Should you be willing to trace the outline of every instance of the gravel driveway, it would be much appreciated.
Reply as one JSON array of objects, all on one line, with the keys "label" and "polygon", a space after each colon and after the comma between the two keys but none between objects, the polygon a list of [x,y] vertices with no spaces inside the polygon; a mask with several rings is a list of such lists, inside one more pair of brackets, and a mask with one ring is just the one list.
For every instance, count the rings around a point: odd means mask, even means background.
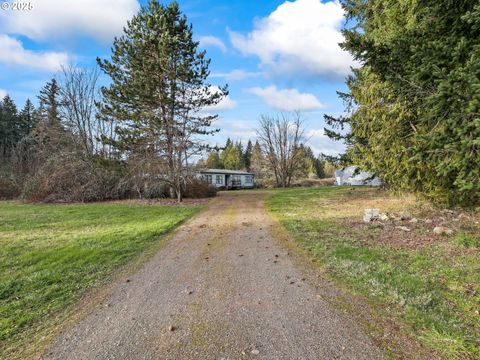
[{"label": "gravel driveway", "polygon": [[222,192],[211,204],[208,209],[178,229],[169,244],[148,261],[139,272],[114,286],[104,302],[77,324],[60,335],[45,353],[45,358],[56,359],[319,359],[381,359],[384,355],[345,313],[333,309],[316,293],[315,286],[320,287],[304,277],[275,236],[276,224],[265,211],[264,204],[265,193],[257,191]]}]

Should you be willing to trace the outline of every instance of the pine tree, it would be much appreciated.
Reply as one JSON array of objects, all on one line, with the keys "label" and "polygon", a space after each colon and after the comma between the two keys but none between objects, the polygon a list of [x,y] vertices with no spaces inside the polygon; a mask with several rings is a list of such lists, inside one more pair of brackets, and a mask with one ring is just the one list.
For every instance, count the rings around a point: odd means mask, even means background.
[{"label": "pine tree", "polygon": [[251,159],[252,155],[253,147],[251,140],[249,139],[243,156],[245,168],[249,171],[251,166]]},{"label": "pine tree", "polygon": [[7,94],[0,103],[0,154],[2,159],[1,163],[5,164],[7,160],[11,155],[16,143],[20,140],[21,136],[19,125],[19,117],[17,108],[11,97]]},{"label": "pine tree", "polygon": [[60,89],[56,80],[52,78],[40,91],[38,96],[39,102],[39,108],[34,120],[37,124],[32,134],[35,142],[37,151],[43,153],[38,155],[44,160],[38,162],[44,161],[52,155],[64,150],[73,150],[75,142],[71,133],[66,130],[63,124],[60,112],[61,105],[60,96]]},{"label": "pine tree", "polygon": [[40,110],[41,114],[50,126],[60,126],[61,122],[61,119],[59,111],[60,103],[60,89],[58,85],[56,80],[53,78],[41,89],[38,97],[40,106]]},{"label": "pine tree", "polygon": [[230,138],[227,138],[227,140],[220,155],[221,160],[222,164],[225,164],[225,160],[233,145],[233,144]]},{"label": "pine tree", "polygon": [[257,139],[254,146],[253,147],[251,159],[250,169],[255,175],[257,179],[261,180],[265,178],[267,174],[266,169],[266,163],[265,158],[258,140]]},{"label": "pine tree", "polygon": [[236,154],[240,154],[239,159],[237,159],[235,160],[239,163],[235,166],[237,166],[237,169],[244,169],[245,167],[244,156],[244,152],[243,145],[241,141],[239,141],[235,144],[236,150],[237,148]]},{"label": "pine tree", "polygon": [[25,104],[19,115],[20,119],[20,125],[22,136],[27,136],[35,127],[38,121],[38,115],[30,99],[27,99]]},{"label": "pine tree", "polygon": [[216,115],[204,115],[199,111],[207,106],[217,104],[228,92],[226,87],[214,92],[206,82],[210,60],[206,58],[204,51],[198,51],[198,43],[193,40],[192,26],[188,24],[186,16],[182,15],[176,1],[165,7],[156,0],[150,0],[126,25],[122,36],[115,39],[110,60],[97,60],[100,67],[112,80],[111,86],[102,88],[103,102],[99,108],[101,116],[117,123],[117,139],[108,139],[110,143],[127,155],[136,153],[166,166],[160,173],[180,202],[182,198],[183,186],[186,182],[186,164],[190,155],[198,153],[207,146],[196,135],[210,134],[219,130],[210,128],[212,121],[216,119]]}]

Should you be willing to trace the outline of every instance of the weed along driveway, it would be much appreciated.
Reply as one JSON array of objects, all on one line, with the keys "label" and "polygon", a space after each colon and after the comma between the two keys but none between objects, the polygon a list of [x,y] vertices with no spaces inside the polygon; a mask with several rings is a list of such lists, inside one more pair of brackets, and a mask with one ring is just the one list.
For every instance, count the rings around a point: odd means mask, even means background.
[{"label": "weed along driveway", "polygon": [[286,247],[282,246],[277,223],[267,215],[263,202],[268,193],[256,191],[223,192],[210,204],[209,208],[177,229],[169,244],[161,250],[134,275],[119,281],[96,308],[75,325],[63,331],[46,351],[43,357],[53,359],[265,359],[381,359],[383,354],[353,320],[343,312],[334,309],[322,299],[316,288],[319,280],[312,279],[297,268]]}]

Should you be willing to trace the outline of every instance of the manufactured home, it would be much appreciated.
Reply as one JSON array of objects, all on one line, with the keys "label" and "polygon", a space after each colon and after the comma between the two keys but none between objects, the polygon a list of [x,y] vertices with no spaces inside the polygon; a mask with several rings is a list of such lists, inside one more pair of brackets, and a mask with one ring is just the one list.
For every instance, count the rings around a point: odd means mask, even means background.
[{"label": "manufactured home", "polygon": [[253,188],[254,186],[254,174],[248,172],[236,170],[214,169],[207,169],[203,170],[200,170],[199,173],[203,179],[204,179],[210,184],[218,188],[234,189]]}]

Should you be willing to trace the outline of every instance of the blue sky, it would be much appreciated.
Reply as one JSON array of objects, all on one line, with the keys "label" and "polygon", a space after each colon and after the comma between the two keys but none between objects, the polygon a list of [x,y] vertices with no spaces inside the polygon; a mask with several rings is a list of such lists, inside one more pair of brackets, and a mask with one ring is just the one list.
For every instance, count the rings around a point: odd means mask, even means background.
[{"label": "blue sky", "polygon": [[[230,95],[215,108],[220,117],[216,125],[222,130],[210,142],[222,145],[227,137],[244,140],[255,137],[255,128],[261,114],[273,114],[283,111],[300,110],[304,118],[310,145],[316,153],[336,153],[343,150],[343,145],[329,140],[323,133],[323,114],[341,114],[344,106],[335,94],[337,90],[345,90],[344,80],[354,63],[349,54],[342,51],[337,44],[343,39],[339,30],[343,22],[343,12],[338,2],[314,0],[276,1],[269,0],[255,1],[237,0],[223,1],[201,0],[181,0],[178,4],[193,25],[194,35],[212,60],[210,82],[214,85],[229,84]],[[69,64],[86,67],[95,66],[95,57],[108,58],[113,37],[121,34],[122,27],[145,1],[126,0],[32,0],[33,9],[24,11],[0,10],[0,96],[9,93],[21,108],[28,97],[36,102],[36,94],[48,79],[58,75],[62,65]]]}]

